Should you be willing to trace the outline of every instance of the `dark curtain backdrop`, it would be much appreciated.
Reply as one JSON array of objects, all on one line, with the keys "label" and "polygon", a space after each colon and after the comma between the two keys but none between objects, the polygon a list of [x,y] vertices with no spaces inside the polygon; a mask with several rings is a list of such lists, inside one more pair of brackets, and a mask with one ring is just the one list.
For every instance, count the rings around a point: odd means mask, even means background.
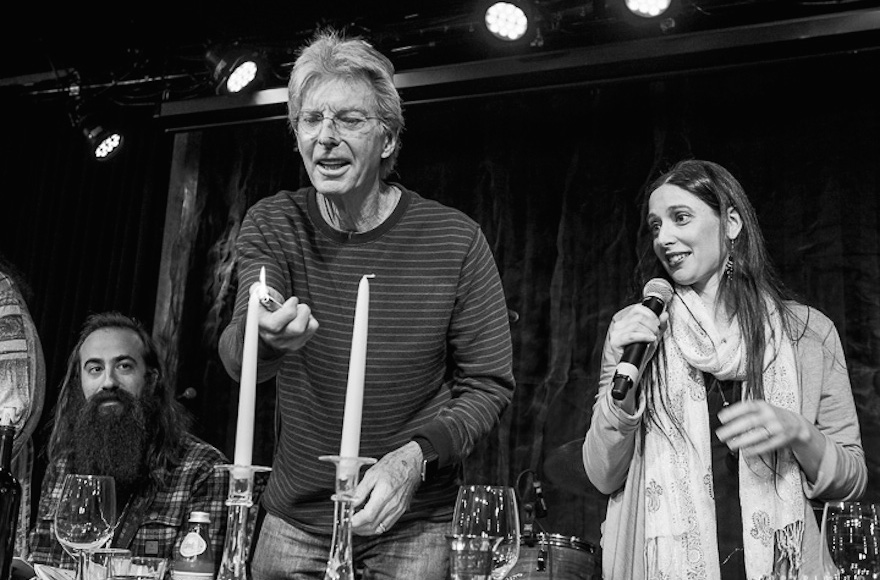
[{"label": "dark curtain backdrop", "polygon": [[29,306],[40,335],[47,366],[47,393],[40,426],[35,434],[38,454],[34,485],[40,484],[45,464],[44,445],[48,439],[49,423],[68,356],[87,314],[116,309],[140,319],[150,328],[155,308],[157,274],[161,262],[162,240],[171,153],[171,138],[153,129],[152,108],[137,108],[125,116],[125,122],[132,132],[125,154],[104,165],[91,160],[82,134],[70,125],[66,102],[35,102],[25,98],[0,98],[5,114],[1,143],[0,182],[2,189],[0,209],[0,251],[22,273],[31,295]]},{"label": "dark curtain backdrop", "polygon": [[[495,253],[512,315],[517,392],[501,423],[466,462],[466,481],[515,484],[525,502],[534,500],[530,482],[542,480],[549,513],[537,523],[547,531],[597,543],[606,500],[586,481],[580,462],[580,444],[589,423],[603,338],[612,314],[639,295],[643,281],[632,280],[639,197],[646,182],[682,156],[710,159],[725,165],[739,177],[754,202],[775,263],[791,289],[835,320],[845,346],[870,470],[868,499],[878,500],[880,321],[880,241],[878,237],[878,177],[880,173],[880,120],[873,77],[880,60],[874,53],[843,56],[620,83],[408,104],[397,180],[421,194],[461,209],[481,224]],[[232,455],[238,386],[226,377],[215,352],[218,335],[228,321],[235,285],[232,243],[245,210],[259,198],[306,183],[293,141],[282,119],[198,130],[177,137],[176,159],[187,159],[169,179],[168,136],[158,136],[104,188],[100,170],[79,168],[69,176],[62,153],[31,162],[2,170],[18,187],[9,193],[14,228],[3,232],[3,249],[34,281],[40,330],[47,334],[54,377],[59,378],[72,334],[87,309],[114,307],[131,311],[156,324],[165,344],[172,333],[179,348],[170,354],[178,392],[193,386],[198,394],[186,402],[198,420],[199,434]],[[174,236],[187,242],[187,250],[160,253],[168,179],[174,188],[197,183],[194,208]],[[263,384],[259,395],[255,463],[271,463],[274,386]],[[155,299],[184,305],[161,320],[151,320]],[[173,274],[167,292],[155,297],[161,260]]]}]

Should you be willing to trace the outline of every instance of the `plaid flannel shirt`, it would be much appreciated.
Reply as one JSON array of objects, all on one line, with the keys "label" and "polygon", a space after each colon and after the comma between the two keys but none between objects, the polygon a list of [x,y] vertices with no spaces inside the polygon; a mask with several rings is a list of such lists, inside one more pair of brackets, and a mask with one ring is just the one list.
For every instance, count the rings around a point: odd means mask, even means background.
[{"label": "plaid flannel shirt", "polygon": [[[144,490],[131,498],[125,507],[118,506],[120,517],[111,546],[129,548],[133,555],[171,557],[187,533],[189,516],[192,511],[207,511],[210,515],[210,536],[216,565],[219,569],[227,522],[228,470],[215,468],[229,462],[219,450],[189,434],[184,442],[186,449],[184,460],[170,470],[163,469],[157,474],[165,484],[158,488],[152,480]],[[43,482],[36,522],[29,536],[29,562],[74,569],[76,564],[56,539],[53,526],[55,510],[60,497],[65,475],[71,471],[67,459],[58,463],[54,479],[48,472]]]}]

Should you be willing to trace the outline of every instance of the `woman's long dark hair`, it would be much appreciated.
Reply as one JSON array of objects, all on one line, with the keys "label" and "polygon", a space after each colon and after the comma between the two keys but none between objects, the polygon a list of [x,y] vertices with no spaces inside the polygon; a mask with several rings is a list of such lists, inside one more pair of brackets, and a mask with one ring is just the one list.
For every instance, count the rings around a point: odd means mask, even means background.
[{"label": "woman's long dark hair", "polygon": [[[741,216],[742,228],[734,243],[728,246],[733,266],[732,275],[721,277],[717,299],[723,302],[729,316],[736,317],[745,345],[746,357],[746,398],[764,399],[763,375],[765,351],[768,345],[782,337],[766,336],[771,310],[775,308],[781,315],[783,331],[788,338],[794,338],[792,314],[785,301],[793,298],[790,291],[782,284],[771,261],[756,214],[741,185],[734,176],[723,167],[713,162],[698,160],[685,160],[679,162],[649,185],[642,203],[642,215],[647,217],[650,194],[664,184],[674,185],[689,192],[708,205],[721,220],[721,244],[727,242],[725,217],[731,207]],[[674,283],[654,253],[652,232],[645,220],[639,228],[637,279],[643,282],[655,277],[662,277]],[[645,380],[647,384],[657,373],[658,356],[646,371]],[[655,403],[648,398],[649,409]]]},{"label": "woman's long dark hair", "polygon": [[90,315],[85,322],[78,340],[69,357],[66,372],[54,411],[53,427],[48,446],[49,470],[53,469],[58,460],[70,457],[73,447],[71,434],[77,413],[85,402],[80,377],[80,349],[87,338],[97,330],[109,328],[127,329],[135,333],[143,343],[143,358],[151,380],[140,396],[148,414],[149,444],[146,456],[148,470],[153,473],[159,468],[169,468],[182,460],[185,436],[191,424],[190,416],[165,382],[157,350],[151,337],[139,321],[116,312],[106,312]]}]

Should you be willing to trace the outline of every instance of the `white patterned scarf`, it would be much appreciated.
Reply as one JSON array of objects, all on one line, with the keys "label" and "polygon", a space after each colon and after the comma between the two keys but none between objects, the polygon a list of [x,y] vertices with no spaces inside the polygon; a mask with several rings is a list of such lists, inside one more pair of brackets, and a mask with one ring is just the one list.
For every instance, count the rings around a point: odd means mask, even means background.
[{"label": "white patterned scarf", "polygon": [[[646,421],[645,451],[646,473],[646,576],[649,580],[698,579],[716,580],[720,578],[712,470],[710,431],[703,371],[723,380],[741,380],[745,377],[746,352],[737,321],[733,320],[723,337],[716,328],[713,316],[692,288],[678,286],[669,308],[669,329],[665,338],[666,355],[658,360],[661,376],[665,374],[665,385],[651,384],[655,421]],[[805,503],[800,469],[789,449],[777,451],[775,473],[772,454],[748,457],[740,453],[738,473],[746,570],[748,579],[768,578],[772,571],[797,574],[800,567]],[[772,308],[770,324],[765,332],[768,339],[763,376],[765,400],[772,405],[800,413],[800,399],[793,346],[783,333],[780,315]]]}]

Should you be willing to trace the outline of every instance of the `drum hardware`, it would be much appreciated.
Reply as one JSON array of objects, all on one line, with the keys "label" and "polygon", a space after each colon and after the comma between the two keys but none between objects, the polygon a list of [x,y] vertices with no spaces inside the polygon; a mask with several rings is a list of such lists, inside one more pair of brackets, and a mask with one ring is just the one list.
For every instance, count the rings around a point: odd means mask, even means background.
[{"label": "drum hardware", "polygon": [[534,507],[528,503],[523,506],[523,528],[521,534],[522,540],[528,545],[534,545],[534,525],[533,521],[534,517]]},{"label": "drum hardware", "polygon": [[536,504],[535,505],[535,514],[537,518],[542,518],[547,516],[547,505],[543,493],[543,489],[541,481],[534,477],[532,485],[535,495]]},{"label": "drum hardware", "polygon": [[542,543],[542,546],[539,550],[536,560],[536,571],[546,571],[548,553],[546,549]]},{"label": "drum hardware", "polygon": [[539,531],[534,546],[528,546],[522,537],[519,558],[506,580],[599,580],[601,576],[601,554],[600,549],[574,536],[567,536]]}]

